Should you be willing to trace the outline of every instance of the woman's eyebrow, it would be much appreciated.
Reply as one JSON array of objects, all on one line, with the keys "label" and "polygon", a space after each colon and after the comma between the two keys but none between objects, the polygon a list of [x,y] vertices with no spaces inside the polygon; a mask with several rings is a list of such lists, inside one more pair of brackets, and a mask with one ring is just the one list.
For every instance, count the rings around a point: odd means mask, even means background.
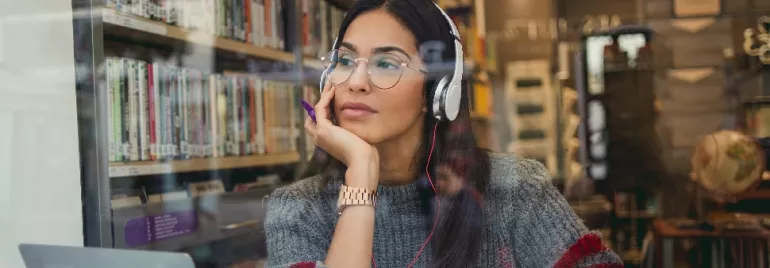
[{"label": "woman's eyebrow", "polygon": [[410,60],[411,60],[411,58],[407,52],[402,49],[398,47],[392,46],[386,46],[382,47],[378,47],[373,49],[374,54],[375,53],[379,53],[384,52],[384,53],[391,52],[399,52],[405,56]]},{"label": "woman's eyebrow", "polygon": [[344,41],[340,43],[340,47],[344,47],[351,50],[353,52],[357,53],[357,49],[356,46],[348,42],[344,42]]},{"label": "woman's eyebrow", "polygon": [[[372,49],[373,54],[374,53],[399,52],[405,56],[410,60],[411,60],[411,56],[404,50],[398,47],[394,46],[385,46],[383,47],[379,47]],[[355,53],[358,53],[358,50],[356,46],[348,42],[341,42],[339,47],[343,47],[348,49]]]}]

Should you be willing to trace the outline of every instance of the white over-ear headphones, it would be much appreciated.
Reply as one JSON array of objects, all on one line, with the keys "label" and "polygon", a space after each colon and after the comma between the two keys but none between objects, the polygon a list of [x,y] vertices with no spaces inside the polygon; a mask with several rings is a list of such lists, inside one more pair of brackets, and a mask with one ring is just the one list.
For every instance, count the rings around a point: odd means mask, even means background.
[{"label": "white over-ear headphones", "polygon": [[[454,121],[459,114],[462,91],[461,83],[463,76],[463,51],[459,32],[451,19],[435,2],[434,4],[442,14],[450,26],[451,30],[450,33],[454,39],[455,51],[455,63],[451,77],[449,76],[444,76],[438,79],[434,87],[434,91],[432,103],[432,114],[438,121],[445,120]],[[318,90],[323,91],[326,82],[327,74],[333,66],[329,66],[322,72]],[[338,37],[337,36],[332,47],[337,48]]]}]

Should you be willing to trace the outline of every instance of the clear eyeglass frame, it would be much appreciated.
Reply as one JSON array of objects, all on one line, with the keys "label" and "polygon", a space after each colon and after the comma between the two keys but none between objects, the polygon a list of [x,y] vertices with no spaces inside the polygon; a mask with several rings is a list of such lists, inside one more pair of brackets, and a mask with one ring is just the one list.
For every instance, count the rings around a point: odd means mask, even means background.
[{"label": "clear eyeglass frame", "polygon": [[[359,57],[353,52],[339,49],[335,49],[328,52],[321,60],[324,64],[324,68],[330,72],[327,75],[327,81],[335,85],[340,85],[348,82],[353,73],[358,69],[360,60],[366,62],[367,75],[370,82],[378,88],[385,90],[396,86],[400,81],[403,76],[404,68],[413,70],[427,75],[427,71],[414,67],[404,61],[399,57],[393,53],[383,52],[376,53],[368,57]],[[377,57],[389,57],[388,60],[393,60],[395,65],[402,68],[395,70],[376,71],[374,72],[371,70],[378,67],[371,64],[376,64]],[[333,55],[342,55],[344,54],[352,56],[353,69],[341,70],[337,67],[333,68],[328,68],[333,64],[337,65],[332,59],[341,57]]]}]

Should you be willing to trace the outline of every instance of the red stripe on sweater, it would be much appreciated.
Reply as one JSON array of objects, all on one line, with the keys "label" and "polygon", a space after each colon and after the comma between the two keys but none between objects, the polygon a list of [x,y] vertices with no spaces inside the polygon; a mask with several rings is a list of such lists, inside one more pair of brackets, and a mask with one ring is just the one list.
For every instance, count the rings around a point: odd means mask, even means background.
[{"label": "red stripe on sweater", "polygon": [[307,262],[302,262],[296,263],[290,266],[292,268],[315,268],[316,266],[316,262],[305,261]]},{"label": "red stripe on sweater", "polygon": [[584,258],[606,249],[602,244],[601,238],[597,234],[589,233],[578,239],[556,263],[553,268],[571,268],[579,261]]},{"label": "red stripe on sweater", "polygon": [[603,263],[599,264],[595,264],[590,266],[589,268],[623,268],[624,266],[620,264],[616,263]]}]

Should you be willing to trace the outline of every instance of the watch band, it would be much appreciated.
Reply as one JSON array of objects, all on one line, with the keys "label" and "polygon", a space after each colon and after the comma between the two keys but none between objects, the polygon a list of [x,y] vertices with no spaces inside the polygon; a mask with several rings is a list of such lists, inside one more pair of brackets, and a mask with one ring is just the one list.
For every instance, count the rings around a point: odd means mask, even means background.
[{"label": "watch band", "polygon": [[344,185],[341,185],[338,200],[338,215],[341,215],[344,208],[348,206],[359,205],[375,206],[376,202],[377,195],[376,191],[373,191],[368,189],[358,188],[348,186]]}]

